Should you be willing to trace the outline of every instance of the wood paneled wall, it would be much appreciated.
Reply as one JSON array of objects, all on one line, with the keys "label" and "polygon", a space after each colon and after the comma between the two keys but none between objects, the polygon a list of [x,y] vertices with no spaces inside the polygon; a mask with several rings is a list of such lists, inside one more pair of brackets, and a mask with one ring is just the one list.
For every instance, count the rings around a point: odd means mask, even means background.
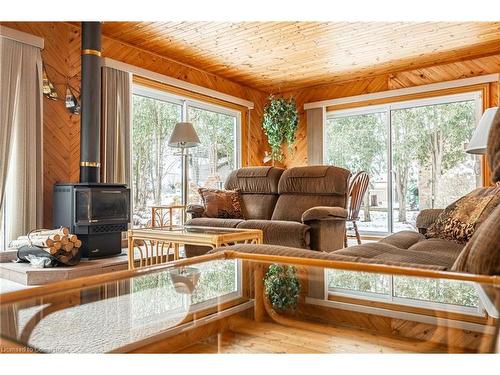
[{"label": "wood paneled wall", "polygon": [[[249,165],[261,165],[264,151],[268,149],[266,140],[261,128],[261,119],[267,94],[195,68],[184,65],[175,61],[135,47],[104,37],[102,56],[117,60],[212,89],[255,102],[255,108],[250,111],[250,125],[247,143]],[[52,227],[52,191],[54,182],[76,182],[79,178],[79,144],[80,116],[70,114],[64,106],[64,100],[53,101],[44,97],[44,226]],[[80,28],[72,24],[60,22],[1,22],[2,25],[45,38],[45,47],[41,54],[49,76],[55,84],[60,98],[64,99],[66,77],[74,77],[71,81],[72,86],[79,90],[80,54]]]},{"label": "wood paneled wall", "polygon": [[[383,91],[427,84],[500,72],[500,54],[491,56],[417,69],[393,73],[339,84],[325,85],[313,87],[282,93],[284,97],[295,96],[299,112],[299,128],[297,134],[297,140],[292,153],[284,151],[286,155],[284,163],[286,167],[307,165],[307,130],[306,115],[303,107],[304,103]],[[490,94],[489,103],[490,107],[500,104],[499,91],[499,83],[490,83]]]}]

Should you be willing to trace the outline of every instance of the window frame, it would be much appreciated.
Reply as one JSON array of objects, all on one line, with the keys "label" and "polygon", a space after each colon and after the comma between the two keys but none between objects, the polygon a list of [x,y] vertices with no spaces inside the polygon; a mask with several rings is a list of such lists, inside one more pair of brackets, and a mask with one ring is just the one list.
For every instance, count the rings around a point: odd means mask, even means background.
[{"label": "window frame", "polygon": [[[235,149],[234,156],[235,168],[241,168],[243,159],[242,134],[243,130],[242,115],[241,111],[234,109],[196,99],[191,98],[185,95],[175,94],[159,88],[153,87],[134,81],[132,84],[131,97],[135,95],[156,100],[175,105],[181,106],[181,116],[180,121],[189,121],[188,114],[190,108],[194,108],[213,112],[235,117],[235,136],[234,145]],[[133,119],[134,110],[133,105],[133,100],[131,100],[131,134],[134,128]],[[134,174],[132,161],[129,166],[131,179]],[[131,156],[133,153],[133,138],[131,135],[130,148]],[[131,207],[133,213],[134,211],[134,201],[132,199]],[[130,225],[133,225],[133,215],[131,215],[131,220]]]},{"label": "window frame", "polygon": [[[0,251],[7,251],[8,249],[8,243],[6,234],[7,232],[7,217],[6,213],[5,204],[3,204],[1,205],[4,208],[0,210]],[[4,203],[5,203],[5,196],[4,198]]]},{"label": "window frame", "polygon": [[[137,95],[174,104],[182,105],[181,121],[189,121],[188,111],[189,107],[222,114],[235,117],[235,140],[234,144],[235,150],[235,167],[240,168],[242,164],[242,149],[241,145],[242,129],[242,120],[241,111],[191,98],[181,95],[170,93],[166,91],[150,87],[134,82],[132,85],[132,95]],[[133,107],[131,112],[133,114]]]},{"label": "window frame", "polygon": [[394,296],[394,275],[383,275],[389,278],[389,290],[388,294],[383,294],[372,292],[366,292],[333,287],[329,287],[329,281],[328,272],[335,270],[333,269],[324,269],[325,291],[325,299],[328,300],[330,296],[349,297],[360,301],[375,302],[382,302],[392,304],[395,306],[406,306],[438,311],[459,313],[461,314],[482,317],[486,316],[486,312],[491,313],[492,311],[487,304],[487,296],[482,291],[480,286],[475,283],[463,281],[463,283],[472,284],[478,296],[478,306],[476,307],[452,304],[428,301],[403,297],[398,297]]},{"label": "window frame", "polygon": [[[370,114],[385,113],[387,141],[386,150],[387,156],[387,194],[386,198],[388,203],[387,214],[387,231],[360,231],[360,235],[379,236],[385,236],[394,233],[394,222],[393,218],[394,214],[393,189],[393,172],[392,158],[393,132],[391,112],[395,110],[423,107],[433,105],[446,104],[473,100],[475,103],[475,124],[478,124],[484,110],[484,92],[480,89],[470,89],[472,90],[458,93],[438,95],[429,97],[413,99],[404,99],[395,101],[391,101],[383,104],[370,104],[357,107],[347,108],[327,111],[323,128],[323,146],[322,163],[326,163],[328,152],[327,135],[328,121],[337,118]],[[481,180],[484,180],[485,173],[484,164],[481,162],[480,171]]]}]

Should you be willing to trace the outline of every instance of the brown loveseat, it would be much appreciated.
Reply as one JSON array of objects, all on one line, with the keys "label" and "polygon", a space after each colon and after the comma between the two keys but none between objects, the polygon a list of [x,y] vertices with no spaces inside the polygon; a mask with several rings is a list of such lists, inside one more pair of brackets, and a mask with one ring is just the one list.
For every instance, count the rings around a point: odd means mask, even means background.
[{"label": "brown loveseat", "polygon": [[[244,219],[230,219],[206,217],[204,207],[199,205],[189,206],[188,211],[193,217],[185,224],[199,226],[262,229],[264,236],[264,243],[306,249],[320,250],[328,252],[342,248],[345,225],[348,183],[350,172],[345,169],[332,166],[309,166],[292,168],[285,170],[274,167],[249,167],[236,170],[232,172],[225,183],[225,188],[229,190],[240,189]],[[186,253],[188,257],[205,253],[210,249],[206,247],[186,246]]]}]

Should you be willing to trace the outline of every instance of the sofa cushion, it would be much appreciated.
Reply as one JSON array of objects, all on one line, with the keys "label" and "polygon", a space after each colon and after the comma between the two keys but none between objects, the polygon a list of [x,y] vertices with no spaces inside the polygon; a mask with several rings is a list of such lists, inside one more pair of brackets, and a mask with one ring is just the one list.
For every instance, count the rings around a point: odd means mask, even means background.
[{"label": "sofa cushion", "polygon": [[416,221],[416,226],[421,233],[425,233],[430,226],[437,220],[439,216],[443,211],[443,209],[422,209],[417,216]]},{"label": "sofa cushion", "polygon": [[425,238],[422,234],[412,231],[401,231],[396,233],[395,233],[386,237],[379,241],[381,243],[386,243],[394,246],[401,249],[408,249],[413,245],[420,241],[425,240]]},{"label": "sofa cushion", "polygon": [[284,170],[282,168],[272,167],[245,167],[232,171],[225,182],[225,189],[232,190],[239,189],[242,194],[278,194],[278,184],[281,176]]},{"label": "sofa cushion", "polygon": [[347,169],[331,166],[308,166],[306,167],[296,167],[288,169],[282,175],[278,187],[279,197],[274,211],[272,216],[272,220],[301,221],[302,214],[309,209],[318,206],[325,206],[346,208],[348,184],[350,173]]},{"label": "sofa cushion", "polygon": [[187,221],[184,225],[192,226],[215,227],[232,228],[236,228],[238,224],[244,221],[241,219],[235,219],[215,218],[201,217],[199,218],[194,218]]},{"label": "sofa cushion", "polygon": [[346,198],[344,196],[334,195],[304,195],[284,194],[279,196],[277,203],[272,216],[272,220],[280,220],[301,222],[302,214],[306,211],[314,207],[322,206],[337,207],[345,207]]},{"label": "sofa cushion", "polygon": [[237,226],[238,229],[259,229],[263,231],[263,237],[264,243],[271,244],[277,244],[281,245],[308,249],[310,245],[310,230],[309,226],[296,222],[283,221],[265,220],[249,220],[241,222]]},{"label": "sofa cushion", "polygon": [[494,186],[476,189],[449,205],[439,216],[435,223],[430,226],[426,233],[426,238],[440,238],[454,241],[458,243],[465,244],[496,207],[500,204],[500,183]]},{"label": "sofa cushion", "polygon": [[348,181],[351,173],[346,169],[333,166],[307,166],[305,167],[295,167],[284,171],[279,181],[278,190],[279,194],[298,194],[327,195],[346,195],[348,187]]},{"label": "sofa cushion", "polygon": [[332,252],[331,254],[342,255],[353,257],[359,262],[363,262],[367,259],[377,260],[385,264],[409,264],[429,266],[436,266],[440,269],[450,269],[455,261],[456,255],[453,257],[447,252],[422,251],[418,249],[414,250],[410,247],[409,249],[401,249],[387,243],[377,242],[353,246]]},{"label": "sofa cushion", "polygon": [[198,190],[203,202],[205,209],[205,216],[213,218],[242,219],[244,218],[241,204],[241,198],[239,190],[224,190],[204,188],[199,188]]},{"label": "sofa cushion", "polygon": [[272,194],[242,194],[241,196],[243,215],[247,219],[270,220],[274,211],[276,203],[278,199],[278,195]]},{"label": "sofa cushion", "polygon": [[362,258],[354,256],[337,254],[338,251],[329,253],[318,251],[314,251],[275,245],[261,245],[238,244],[230,246],[218,248],[210,251],[211,253],[229,250],[244,253],[251,253],[278,256],[282,256],[302,258],[307,258],[336,261],[357,262],[372,264],[385,264],[406,267],[416,267],[425,269],[440,270],[446,269],[446,267],[429,264],[420,264],[396,261],[380,258]]},{"label": "sofa cushion", "polygon": [[494,211],[482,225],[474,234],[457,259],[452,268],[453,271],[490,275],[500,275],[500,205]]}]

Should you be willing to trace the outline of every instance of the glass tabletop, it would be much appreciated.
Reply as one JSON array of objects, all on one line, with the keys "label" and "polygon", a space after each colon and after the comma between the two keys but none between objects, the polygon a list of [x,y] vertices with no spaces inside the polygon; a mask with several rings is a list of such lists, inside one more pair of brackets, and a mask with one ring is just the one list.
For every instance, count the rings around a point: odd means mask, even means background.
[{"label": "glass tabletop", "polygon": [[131,229],[132,233],[137,232],[155,232],[155,231],[176,233],[194,235],[198,234],[203,235],[219,235],[235,233],[250,232],[258,231],[254,229],[228,228],[218,227],[189,226],[163,226],[161,227],[142,227]]},{"label": "glass tabletop", "polygon": [[431,271],[403,272],[397,268],[370,265],[368,270],[353,270],[348,263],[286,258],[286,264],[278,257],[259,255],[218,252],[169,264],[81,279],[0,295],[2,337],[15,345],[26,346],[40,352],[61,353],[147,352],[186,353],[279,353],[392,352],[497,352],[500,302],[500,291],[495,278],[461,276]]}]

